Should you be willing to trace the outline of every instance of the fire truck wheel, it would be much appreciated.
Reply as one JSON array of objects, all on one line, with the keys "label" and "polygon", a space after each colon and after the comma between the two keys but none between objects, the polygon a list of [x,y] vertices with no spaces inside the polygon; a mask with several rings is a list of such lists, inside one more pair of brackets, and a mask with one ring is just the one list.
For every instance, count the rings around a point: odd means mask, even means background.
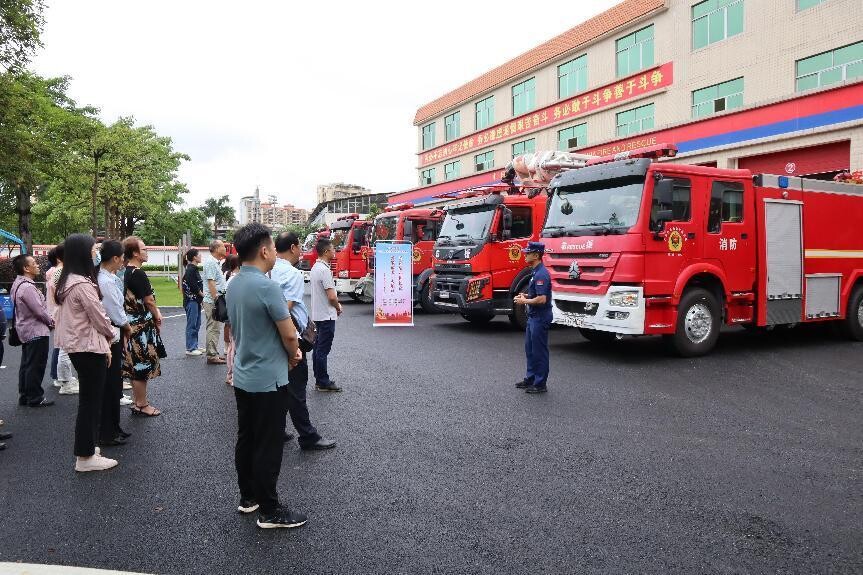
[{"label": "fire truck wheel", "polygon": [[853,289],[850,297],[845,320],[841,323],[841,330],[847,338],[857,341],[863,341],[863,285],[859,285]]},{"label": "fire truck wheel", "polygon": [[513,311],[509,316],[510,321],[514,327],[516,327],[520,331],[525,331],[527,324],[527,306],[523,305],[515,305]]},{"label": "fire truck wheel", "polygon": [[578,328],[581,335],[586,339],[592,343],[602,345],[607,345],[617,341],[617,337],[615,333],[585,328]]},{"label": "fire truck wheel", "polygon": [[420,293],[420,299],[419,303],[424,312],[428,314],[433,314],[438,313],[438,308],[434,305],[430,291],[430,283],[426,282]]},{"label": "fire truck wheel", "polygon": [[491,314],[479,312],[470,312],[466,313],[461,313],[462,317],[471,323],[480,325],[487,324],[495,317],[494,314]]},{"label": "fire truck wheel", "polygon": [[677,327],[675,333],[667,339],[671,345],[674,352],[683,357],[694,357],[704,355],[710,352],[718,340],[720,328],[720,317],[719,306],[714,295],[702,288],[695,288],[685,291],[678,307],[678,314]]}]

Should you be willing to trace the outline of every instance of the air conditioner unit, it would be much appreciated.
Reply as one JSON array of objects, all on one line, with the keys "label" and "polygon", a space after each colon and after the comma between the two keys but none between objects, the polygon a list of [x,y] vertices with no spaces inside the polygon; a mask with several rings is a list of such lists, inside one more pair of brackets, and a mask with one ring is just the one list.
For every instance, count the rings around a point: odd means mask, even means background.
[{"label": "air conditioner unit", "polygon": [[485,164],[483,163],[479,163],[477,164],[476,165],[476,171],[481,171],[485,169]]},{"label": "air conditioner unit", "polygon": [[573,148],[578,147],[578,138],[570,138],[567,143],[568,147],[569,148]]},{"label": "air conditioner unit", "polygon": [[432,179],[430,178],[423,178],[422,181],[423,185],[428,185],[432,183]]}]

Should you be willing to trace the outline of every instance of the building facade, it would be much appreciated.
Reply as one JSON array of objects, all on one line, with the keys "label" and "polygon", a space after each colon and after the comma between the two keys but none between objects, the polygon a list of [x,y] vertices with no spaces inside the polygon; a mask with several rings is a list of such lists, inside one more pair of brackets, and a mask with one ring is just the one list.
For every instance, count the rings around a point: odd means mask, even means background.
[{"label": "building facade", "polygon": [[318,185],[317,190],[317,204],[341,199],[366,195],[371,194],[371,191],[361,186],[351,184],[337,183]]},{"label": "building facade", "polygon": [[267,201],[261,202],[260,192],[257,187],[254,195],[241,198],[238,221],[241,226],[251,222],[259,222],[272,228],[277,229],[292,225],[305,225],[309,215],[309,210],[298,208],[291,204],[278,205],[276,196],[269,196]]},{"label": "building facade", "polygon": [[377,193],[346,197],[322,202],[309,214],[308,225],[313,226],[327,226],[341,217],[356,213],[363,219],[369,215],[372,205],[377,205],[380,209],[387,205],[388,197],[386,193]]},{"label": "building facade", "polygon": [[503,169],[515,154],[555,149],[603,156],[659,143],[677,144],[679,156],[673,161],[828,179],[840,172],[863,168],[863,4],[858,0],[625,0],[616,6],[425,105],[416,112],[419,187],[391,196],[390,202],[432,203],[438,193],[499,181]]}]

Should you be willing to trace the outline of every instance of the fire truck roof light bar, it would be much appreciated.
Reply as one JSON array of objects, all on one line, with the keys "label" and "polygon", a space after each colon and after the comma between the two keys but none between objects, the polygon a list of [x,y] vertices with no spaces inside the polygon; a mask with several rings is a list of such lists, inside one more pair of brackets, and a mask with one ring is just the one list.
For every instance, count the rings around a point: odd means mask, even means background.
[{"label": "fire truck roof light bar", "polygon": [[400,211],[414,208],[414,204],[409,202],[404,202],[402,203],[396,204],[389,206],[384,209],[384,212]]},{"label": "fire truck roof light bar", "polygon": [[358,217],[360,217],[358,213],[354,213],[338,218],[337,221],[355,220],[360,218]]}]

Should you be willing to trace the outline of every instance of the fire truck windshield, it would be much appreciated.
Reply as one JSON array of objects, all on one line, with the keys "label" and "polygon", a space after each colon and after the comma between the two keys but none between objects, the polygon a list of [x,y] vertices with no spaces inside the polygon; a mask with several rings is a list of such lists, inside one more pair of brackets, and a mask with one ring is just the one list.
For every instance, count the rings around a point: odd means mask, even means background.
[{"label": "fire truck windshield", "polygon": [[554,189],[543,234],[547,237],[620,234],[624,233],[636,223],[641,202],[645,180],[642,176],[596,181]]},{"label": "fire truck windshield", "polygon": [[486,239],[490,230],[496,206],[486,205],[481,205],[460,210],[456,209],[448,212],[442,226],[438,239],[458,243],[470,242],[472,240],[482,241]]},{"label": "fire truck windshield", "polygon": [[375,220],[374,235],[374,242],[385,240],[395,240],[398,222],[398,216],[389,216],[387,217],[380,217]]},{"label": "fire truck windshield", "polygon": [[317,233],[313,232],[307,235],[304,242],[303,241],[302,250],[304,252],[311,251],[315,247],[317,239]]},{"label": "fire truck windshield", "polygon": [[341,229],[333,230],[332,234],[331,239],[333,246],[334,251],[338,252],[343,248],[347,237],[350,230],[350,228],[345,229]]}]

